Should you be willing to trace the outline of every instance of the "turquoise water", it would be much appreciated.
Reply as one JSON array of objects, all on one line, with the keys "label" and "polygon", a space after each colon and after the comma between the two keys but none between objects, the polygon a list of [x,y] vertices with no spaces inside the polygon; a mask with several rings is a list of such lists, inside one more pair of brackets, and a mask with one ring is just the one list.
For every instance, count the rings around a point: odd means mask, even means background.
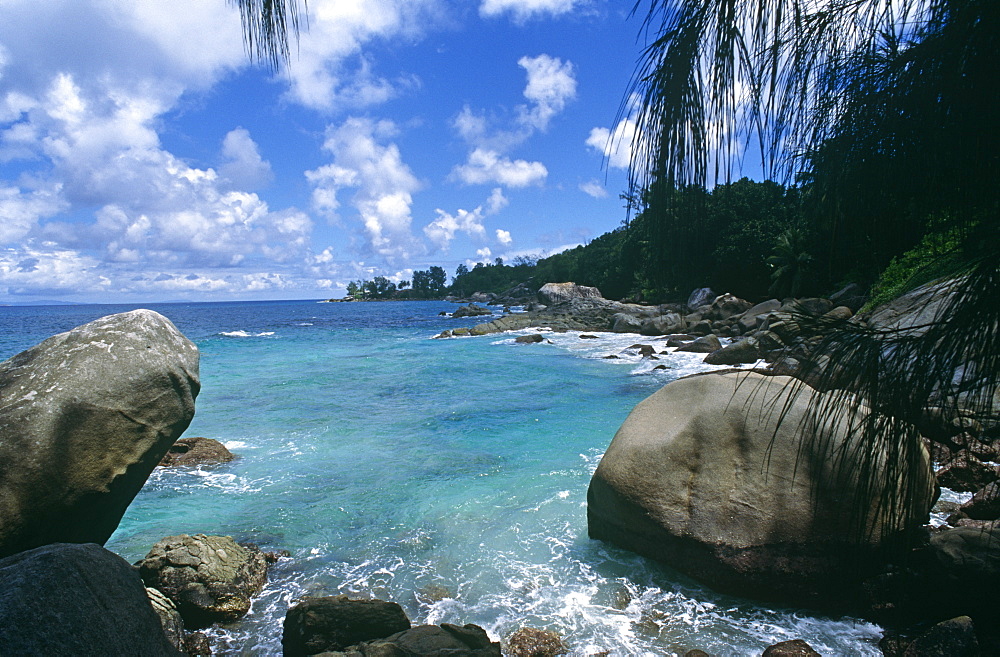
[{"label": "turquoise water", "polygon": [[[669,655],[699,648],[715,655],[758,655],[772,642],[803,637],[824,655],[878,655],[879,628],[858,620],[818,616],[799,610],[775,609],[715,593],[666,568],[586,537],[586,490],[591,475],[611,437],[636,403],[679,375],[708,368],[693,354],[665,355],[656,363],[625,355],[616,361],[600,358],[652,339],[602,333],[597,340],[581,340],[579,333],[547,334],[553,344],[517,345],[511,335],[431,340],[439,331],[480,321],[438,316],[455,307],[442,301],[362,304],[270,303],[147,305],[169,317],[201,350],[202,390],[189,434],[222,440],[240,459],[227,465],[156,471],[137,497],[107,547],[134,562],[160,538],[180,532],[226,534],[292,555],[273,566],[267,587],[244,620],[211,631],[219,655],[280,655],[281,622],[288,606],[303,595],[357,594],[396,600],[415,622],[477,623],[498,641],[525,625],[560,631],[576,656],[607,650],[613,655]],[[0,357],[7,357],[51,334],[129,307],[77,306],[0,309]]]}]

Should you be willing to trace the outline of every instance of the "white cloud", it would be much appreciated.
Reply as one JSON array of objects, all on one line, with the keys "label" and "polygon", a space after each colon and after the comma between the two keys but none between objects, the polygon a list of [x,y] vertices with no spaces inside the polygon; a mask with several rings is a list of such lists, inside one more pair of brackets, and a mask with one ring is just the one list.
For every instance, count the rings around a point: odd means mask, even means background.
[{"label": "white cloud", "polygon": [[522,57],[517,64],[527,72],[528,81],[523,95],[533,104],[530,108],[522,109],[521,120],[526,126],[545,132],[550,120],[564,109],[567,102],[576,96],[576,84],[572,63],[542,54],[536,57]]},{"label": "white cloud", "polygon": [[496,229],[495,233],[498,242],[504,246],[508,246],[513,242],[510,232],[506,230],[500,229]]},{"label": "white cloud", "polygon": [[50,246],[37,247],[30,245],[0,250],[0,293],[8,295],[25,295],[40,294],[59,295],[84,292],[102,292],[109,288],[111,281],[106,277],[98,273],[99,261],[69,249],[54,248]]},{"label": "white cloud", "polygon": [[590,196],[598,199],[607,197],[608,193],[605,187],[599,181],[592,179],[579,185],[579,189]]},{"label": "white cloud", "polygon": [[492,253],[490,247],[484,247],[477,250],[476,253],[480,260],[485,262],[490,260]]},{"label": "white cloud", "polygon": [[616,168],[626,169],[630,166],[633,155],[634,142],[636,134],[636,122],[631,118],[627,118],[620,121],[615,127],[613,132],[606,128],[596,127],[592,129],[585,143],[600,153],[607,159],[609,166]]},{"label": "white cloud", "polygon": [[384,102],[418,82],[404,74],[393,74],[393,81],[377,74],[372,63],[362,52],[364,46],[373,40],[418,36],[422,25],[434,19],[435,1],[429,0],[310,0],[308,7],[308,30],[302,32],[287,73],[292,83],[289,97],[305,106],[325,111],[363,108]]},{"label": "white cloud", "polygon": [[231,184],[233,188],[246,189],[258,188],[267,184],[274,178],[270,163],[261,157],[258,146],[253,140],[247,130],[241,127],[228,132],[224,139],[222,150],[223,161],[218,172],[220,176]]},{"label": "white cloud", "polygon": [[556,16],[571,12],[576,5],[580,4],[579,0],[483,0],[480,6],[480,14],[485,17],[496,17],[506,13],[512,14],[515,20],[521,22],[534,17],[546,14]]},{"label": "white cloud", "polygon": [[0,245],[11,245],[19,242],[29,235],[41,219],[53,216],[66,208],[66,203],[61,197],[58,186],[54,188],[44,188],[25,193],[17,187],[0,187]]},{"label": "white cloud", "polygon": [[367,249],[390,259],[406,257],[421,248],[410,232],[412,195],[421,188],[421,183],[403,161],[398,147],[394,143],[382,144],[396,133],[395,125],[391,122],[352,117],[340,125],[328,127],[324,149],[333,155],[333,163],[306,172],[306,177],[314,187],[313,200],[315,209],[332,217],[340,205],[337,193],[346,188],[357,189],[349,202],[357,211],[362,228]]},{"label": "white cloud", "polygon": [[454,168],[450,176],[466,184],[476,184],[497,183],[510,187],[523,187],[542,184],[549,173],[541,162],[529,162],[525,160],[513,160],[494,151],[478,148],[470,153],[467,162]]},{"label": "white cloud", "polygon": [[436,209],[437,218],[423,229],[426,236],[438,249],[446,250],[457,232],[463,232],[472,238],[485,239],[485,228],[482,222],[486,216],[494,215],[501,211],[509,202],[500,188],[494,188],[490,196],[483,205],[479,205],[472,211],[458,209],[454,215],[448,213],[440,209]]}]

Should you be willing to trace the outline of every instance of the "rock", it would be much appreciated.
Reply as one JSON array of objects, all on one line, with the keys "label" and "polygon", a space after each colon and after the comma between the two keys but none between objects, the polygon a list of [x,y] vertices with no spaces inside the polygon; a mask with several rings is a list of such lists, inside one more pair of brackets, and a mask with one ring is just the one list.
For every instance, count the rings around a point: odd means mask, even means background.
[{"label": "rock", "polygon": [[261,590],[266,579],[267,565],[263,554],[255,545],[240,546],[230,536],[181,535],[164,538],[156,543],[146,557],[137,564],[140,573],[147,586],[159,589],[174,603],[189,628],[201,628],[216,622],[232,621],[244,615],[250,608],[251,598]]},{"label": "rock", "polygon": [[535,333],[537,334],[533,334],[518,336],[514,339],[516,343],[526,344],[535,343],[539,343],[544,341],[544,337],[540,334]]},{"label": "rock", "polygon": [[211,657],[212,651],[210,639],[203,632],[192,632],[185,637],[184,642],[184,651],[191,657]]},{"label": "rock", "polygon": [[486,632],[481,627],[470,624],[459,626],[445,623],[438,626],[432,625],[418,626],[383,639],[369,642],[359,645],[365,655],[377,655],[407,657],[501,657],[501,648],[499,643],[491,642]]},{"label": "rock", "polygon": [[185,637],[183,619],[170,599],[158,590],[150,587],[145,587],[146,594],[153,609],[160,621],[164,634],[173,647],[182,652],[186,652],[184,643]]},{"label": "rock", "polygon": [[689,310],[693,311],[698,308],[703,306],[710,305],[715,299],[717,294],[707,287],[696,289],[690,294],[686,304]]},{"label": "rock", "polygon": [[855,313],[863,306],[867,299],[863,289],[857,283],[851,283],[829,297],[830,301],[836,306],[845,306]]},{"label": "rock", "polygon": [[960,279],[950,279],[939,283],[919,287],[903,295],[889,303],[878,307],[865,318],[871,327],[905,331],[909,335],[916,336],[924,333],[952,299],[953,289]]},{"label": "rock", "polygon": [[136,570],[120,557],[94,544],[63,544],[57,543],[22,552],[0,560],[0,652],[4,655],[46,656],[65,655],[139,655],[152,657],[180,655],[167,639]]},{"label": "rock", "polygon": [[452,337],[462,337],[471,335],[470,329],[464,327],[460,327],[452,330],[451,333]]},{"label": "rock", "polygon": [[959,492],[976,492],[998,479],[996,469],[981,462],[965,450],[957,454],[935,472],[939,485]]},{"label": "rock", "polygon": [[961,505],[959,513],[968,518],[979,520],[995,520],[1000,518],[1000,482],[992,482],[974,494],[971,500]]},{"label": "rock", "polygon": [[452,313],[452,318],[458,318],[474,316],[479,316],[492,315],[492,311],[489,309],[478,305],[474,303],[471,303],[466,306],[461,306]]},{"label": "rock", "polygon": [[761,354],[757,340],[751,336],[723,346],[719,349],[708,354],[704,359],[704,363],[715,365],[733,365],[753,363],[760,359]]},{"label": "rock", "polygon": [[[909,596],[918,599],[918,604],[923,610],[930,609],[945,617],[953,615],[970,615],[982,627],[1000,627],[1000,602],[995,594],[1000,587],[1000,522],[978,527],[963,527],[949,528],[932,534],[929,540],[930,565],[926,567],[926,576],[930,579],[918,594]],[[923,595],[924,599],[919,601],[918,595]]]},{"label": "rock", "polygon": [[781,302],[776,299],[773,299],[756,304],[746,311],[739,317],[738,324],[744,332],[748,332],[757,328],[758,324],[758,317],[778,310],[781,306]]},{"label": "rock", "polygon": [[453,334],[451,330],[446,330],[432,337],[435,339],[441,339],[453,337]]},{"label": "rock", "polygon": [[616,313],[613,317],[612,331],[619,333],[639,333],[642,326],[642,320],[636,316],[628,313]]},{"label": "rock", "polygon": [[708,313],[704,315],[705,319],[714,320],[723,320],[745,312],[751,308],[753,304],[745,300],[738,298],[731,294],[727,293],[719,296],[712,302],[711,307]]},{"label": "rock", "polygon": [[639,332],[643,335],[651,336],[666,335],[686,328],[686,324],[681,316],[676,313],[670,313],[646,319],[641,321]]},{"label": "rock", "polygon": [[705,336],[698,338],[692,342],[683,345],[677,348],[677,352],[711,353],[722,348],[720,340],[713,333]]},{"label": "rock", "polygon": [[833,308],[833,304],[829,299],[819,298],[803,298],[792,300],[790,304],[784,304],[784,307],[792,311],[812,316],[819,316],[824,315]]},{"label": "rock", "polygon": [[231,461],[236,457],[223,444],[216,440],[202,437],[190,437],[177,440],[169,449],[158,465],[166,467],[177,466],[186,466],[223,463]]},{"label": "rock", "polygon": [[116,529],[125,510],[163,455],[188,426],[194,414],[194,400],[199,390],[198,351],[166,318],[147,309],[104,317],[48,339],[0,364],[0,557],[53,542],[104,543]]},{"label": "rock", "polygon": [[651,357],[656,353],[654,348],[650,345],[644,344],[633,344],[621,352],[623,353],[633,355],[638,355],[644,358]]},{"label": "rock", "polygon": [[690,321],[687,330],[688,333],[698,336],[704,336],[710,334],[712,330],[712,323],[708,320],[701,320],[691,323]]},{"label": "rock", "polygon": [[692,649],[684,653],[684,657],[712,657],[709,654],[699,649]]},{"label": "rock", "polygon": [[979,657],[980,653],[979,644],[971,618],[967,616],[962,616],[938,623],[912,641],[903,654],[903,657]]},{"label": "rock", "polygon": [[553,657],[567,653],[569,649],[563,642],[559,634],[553,631],[527,627],[515,631],[508,639],[506,653],[511,657]]},{"label": "rock", "polygon": [[664,336],[667,340],[666,347],[671,348],[676,348],[684,345],[696,339],[696,336],[688,334],[674,334],[672,335]]},{"label": "rock", "polygon": [[599,290],[595,287],[581,286],[571,282],[564,283],[547,283],[540,288],[537,293],[537,300],[541,303],[549,306],[553,305],[574,299],[599,299],[603,298]]},{"label": "rock", "polygon": [[329,597],[307,597],[289,609],[284,620],[282,638],[283,651],[286,657],[294,657],[344,649],[350,646],[375,639],[382,639],[411,628],[411,623],[398,603],[376,600],[355,600],[343,595]]},{"label": "rock", "polygon": [[825,318],[836,321],[845,321],[851,318],[854,314],[851,308],[841,305],[830,310],[823,315]]},{"label": "rock", "polygon": [[808,643],[800,639],[796,639],[778,643],[769,647],[762,653],[762,657],[822,657]]},{"label": "rock", "polygon": [[[809,444],[801,442],[798,431],[809,400],[818,393],[803,387],[796,399],[789,399],[791,379],[743,372],[698,375],[674,381],[636,406],[618,431],[591,480],[588,495],[588,525],[591,538],[605,540],[665,563],[720,590],[756,597],[829,604],[839,595],[850,596],[863,577],[859,563],[875,566],[868,549],[879,546],[875,536],[895,534],[900,525],[881,515],[872,519],[876,534],[865,541],[858,539],[844,507],[867,508],[863,488],[858,487],[853,472],[838,471],[823,452],[810,459]],[[927,460],[919,498],[913,501],[907,520],[915,524],[926,521],[933,494],[932,474]],[[852,449],[852,436],[843,428],[860,419],[843,415],[826,453]],[[787,417],[778,429],[774,426],[778,412],[788,402]]]},{"label": "rock", "polygon": [[496,297],[495,293],[490,293],[479,291],[472,294],[469,298],[473,305],[476,303],[480,303],[491,304],[495,301]]},{"label": "rock", "polygon": [[580,334],[579,337],[581,339],[598,339],[599,337],[600,336],[589,334]]}]

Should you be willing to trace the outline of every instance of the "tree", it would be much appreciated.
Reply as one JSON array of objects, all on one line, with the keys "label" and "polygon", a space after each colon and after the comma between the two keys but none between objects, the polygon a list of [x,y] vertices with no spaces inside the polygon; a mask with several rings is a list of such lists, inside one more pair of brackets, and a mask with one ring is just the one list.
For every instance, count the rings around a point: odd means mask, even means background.
[{"label": "tree", "polygon": [[[874,410],[858,429],[865,447],[842,464],[866,476],[884,508],[904,510],[908,501],[894,498],[900,480],[905,495],[918,493],[911,476],[921,448],[916,428],[933,391],[949,420],[963,413],[996,419],[989,392],[1000,386],[1000,308],[989,299],[1000,298],[1000,158],[1000,132],[986,122],[1000,99],[1000,4],[992,0],[651,0],[643,26],[652,36],[630,90],[639,99],[629,194],[642,194],[650,217],[662,217],[676,209],[675,189],[730,179],[735,163],[748,154],[759,155],[766,174],[786,180],[798,177],[807,182],[812,225],[827,246],[824,258],[828,272],[844,272],[853,267],[869,279],[895,256],[918,244],[932,220],[952,222],[945,229],[962,235],[954,256],[952,301],[927,330],[919,335],[801,317],[800,324],[823,338],[813,353],[818,385],[834,389],[828,401],[812,409],[818,425],[864,403]],[[648,230],[653,256],[667,248],[662,231]],[[862,530],[870,509],[856,509]],[[819,355],[836,366],[821,368]],[[879,470],[888,473],[879,481],[871,476]],[[885,471],[873,466],[887,458]],[[804,440],[818,439],[806,430]]]},{"label": "tree", "polygon": [[[237,5],[240,11],[246,49],[252,59],[265,62],[273,69],[277,69],[282,64],[287,64],[290,58],[289,32],[297,37],[300,27],[298,0],[227,0]],[[303,9],[307,1],[303,0]]]}]

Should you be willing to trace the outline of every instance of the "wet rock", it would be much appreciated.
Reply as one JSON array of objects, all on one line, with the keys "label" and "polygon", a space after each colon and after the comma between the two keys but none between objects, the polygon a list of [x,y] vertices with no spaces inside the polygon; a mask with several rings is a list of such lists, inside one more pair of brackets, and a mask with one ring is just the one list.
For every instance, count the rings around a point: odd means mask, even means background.
[{"label": "wet rock", "polygon": [[580,334],[579,338],[582,339],[599,339],[599,336],[590,334]]},{"label": "wet rock", "polygon": [[938,623],[912,641],[903,653],[903,657],[980,657],[980,649],[972,619],[967,616],[962,616]]},{"label": "wet rock", "polygon": [[708,320],[698,320],[693,322],[688,322],[687,332],[696,336],[705,336],[711,333],[712,329],[712,323]]},{"label": "wet rock", "polygon": [[539,343],[544,341],[544,337],[540,334],[532,334],[519,336],[515,338],[515,342],[520,344],[524,344]]},{"label": "wet rock", "polygon": [[639,333],[642,326],[642,319],[632,314],[626,313],[616,313],[613,317],[612,331],[619,333]]},{"label": "wet rock", "polygon": [[155,544],[146,557],[137,564],[140,573],[147,586],[155,587],[165,594],[175,605],[189,628],[205,627],[215,622],[232,621],[242,616],[249,610],[252,597],[261,590],[266,579],[267,565],[263,554],[255,545],[241,546],[230,537],[199,534],[191,536],[185,534],[165,538]]},{"label": "wet rock", "polygon": [[796,639],[778,643],[769,647],[762,653],[762,657],[822,657],[808,643],[800,639]]},{"label": "wet rock", "polygon": [[688,352],[709,354],[722,348],[721,342],[715,334],[710,334],[705,336],[698,338],[692,342],[683,345],[677,348],[677,352]]},{"label": "wet rock", "polygon": [[754,337],[750,336],[727,345],[707,355],[704,360],[705,363],[715,365],[733,365],[753,363],[760,359],[761,355],[758,343]]},{"label": "wet rock", "polygon": [[938,482],[941,486],[962,492],[974,492],[983,488],[997,479],[996,468],[983,463],[966,451],[957,454],[935,472]]},{"label": "wet rock", "polygon": [[184,642],[184,651],[191,657],[209,657],[213,654],[210,639],[203,632],[192,632],[185,637]]},{"label": "wet rock", "polygon": [[489,309],[473,303],[468,304],[470,305],[458,307],[452,314],[452,318],[492,315],[492,311]]},{"label": "wet rock", "polygon": [[446,330],[434,336],[433,335],[434,339],[443,339],[452,337],[453,335],[451,330]]},{"label": "wet rock", "polygon": [[961,505],[959,512],[962,516],[977,520],[995,520],[1000,518],[1000,483],[992,482],[974,494],[969,501]]},{"label": "wet rock", "polygon": [[565,654],[570,650],[562,640],[559,634],[554,631],[528,627],[518,630],[508,638],[506,653],[512,657],[552,657]]},{"label": "wet rock", "polygon": [[169,449],[158,465],[165,467],[201,465],[223,463],[231,461],[236,458],[220,441],[203,437],[188,437],[177,440]]},{"label": "wet rock", "polygon": [[357,600],[340,595],[320,598],[307,597],[289,609],[283,624],[282,644],[285,657],[295,657],[345,649],[351,646],[376,639],[382,639],[411,628],[411,623],[398,603],[379,600]]},{"label": "wet rock", "polygon": [[653,356],[656,352],[652,346],[647,344],[633,344],[622,351],[622,353],[632,355],[639,355],[640,357],[647,358]]},{"label": "wet rock", "polygon": [[153,657],[179,655],[166,636],[136,570],[120,557],[94,544],[61,544],[57,543],[22,552],[0,560],[0,654],[15,656],[139,655]]},{"label": "wet rock", "polygon": [[160,459],[191,422],[199,386],[197,349],[164,317],[147,309],[108,316],[48,339],[0,364],[0,557],[53,542],[104,543],[116,529],[126,509]]},{"label": "wet rock", "polygon": [[451,331],[451,335],[454,337],[462,337],[471,335],[470,329],[465,327],[459,327]]}]

